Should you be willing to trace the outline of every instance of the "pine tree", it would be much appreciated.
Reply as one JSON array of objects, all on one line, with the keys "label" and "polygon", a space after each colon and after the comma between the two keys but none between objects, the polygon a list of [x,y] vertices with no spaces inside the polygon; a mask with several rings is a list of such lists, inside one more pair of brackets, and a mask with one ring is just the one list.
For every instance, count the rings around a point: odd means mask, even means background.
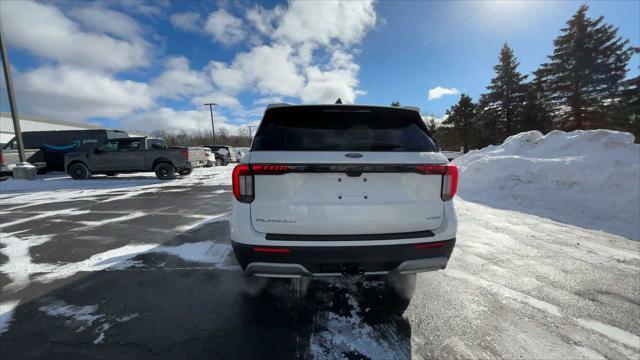
[{"label": "pine tree", "polygon": [[476,109],[477,105],[473,102],[471,97],[463,93],[458,103],[450,108],[447,112],[448,118],[443,121],[443,125],[451,128],[455,140],[454,145],[464,147],[464,151],[468,151],[472,141],[473,125],[476,118]]},{"label": "pine tree", "polygon": [[519,63],[515,57],[512,49],[505,43],[500,53],[498,64],[494,66],[495,76],[488,87],[489,92],[483,95],[481,100],[483,117],[485,117],[485,122],[489,123],[490,127],[494,129],[494,133],[491,140],[500,142],[509,136],[518,132],[519,130],[524,107],[526,87],[523,83],[527,76],[518,72],[517,68]]},{"label": "pine tree", "polygon": [[635,137],[636,142],[640,142],[640,76],[621,82],[621,89],[617,98],[610,110],[612,114],[613,124],[613,129],[631,132]]},{"label": "pine tree", "polygon": [[535,80],[530,83],[526,84],[525,104],[524,105],[520,128],[521,131],[526,131],[537,130],[543,133],[549,132],[552,128],[551,119],[548,111],[544,104],[543,100],[541,97],[542,91],[540,81]]},{"label": "pine tree", "polygon": [[395,107],[400,107],[400,102],[398,101],[392,101],[390,105],[390,106]]},{"label": "pine tree", "polygon": [[567,23],[567,27],[562,29],[562,34],[554,40],[555,47],[553,55],[549,56],[550,62],[542,65],[535,75],[542,80],[554,114],[557,118],[561,129],[568,130],[607,127],[611,124],[611,115],[608,111],[610,103],[615,100],[620,87],[620,83],[625,77],[629,60],[631,56],[631,50],[628,46],[628,41],[617,36],[617,27],[603,23],[603,16],[594,19],[587,17],[588,5],[582,5],[577,12]]}]

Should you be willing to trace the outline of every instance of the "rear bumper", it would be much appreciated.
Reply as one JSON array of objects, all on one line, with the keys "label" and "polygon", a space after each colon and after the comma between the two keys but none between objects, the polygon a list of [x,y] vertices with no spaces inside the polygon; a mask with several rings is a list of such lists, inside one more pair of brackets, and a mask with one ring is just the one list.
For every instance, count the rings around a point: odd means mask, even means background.
[{"label": "rear bumper", "polygon": [[232,241],[234,253],[241,266],[248,274],[264,277],[284,277],[295,278],[305,276],[337,276],[347,274],[379,275],[386,274],[407,274],[445,269],[455,244],[455,238],[440,242],[444,246],[423,248],[418,244],[401,244],[370,246],[339,246],[335,247],[321,246],[304,246],[268,247],[242,244]]}]

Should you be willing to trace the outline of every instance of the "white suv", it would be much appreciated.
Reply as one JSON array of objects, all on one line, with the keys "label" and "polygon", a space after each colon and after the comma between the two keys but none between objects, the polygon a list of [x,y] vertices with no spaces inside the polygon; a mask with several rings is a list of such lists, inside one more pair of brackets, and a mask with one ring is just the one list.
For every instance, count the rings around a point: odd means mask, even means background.
[{"label": "white suv", "polygon": [[299,105],[275,104],[267,108],[250,150],[233,171],[233,212],[231,222],[231,236],[234,253],[242,268],[249,274],[264,277],[285,277],[296,278],[306,276],[409,274],[445,268],[455,243],[457,221],[452,201],[457,189],[458,171],[438,150],[416,109],[393,107],[342,105]]}]

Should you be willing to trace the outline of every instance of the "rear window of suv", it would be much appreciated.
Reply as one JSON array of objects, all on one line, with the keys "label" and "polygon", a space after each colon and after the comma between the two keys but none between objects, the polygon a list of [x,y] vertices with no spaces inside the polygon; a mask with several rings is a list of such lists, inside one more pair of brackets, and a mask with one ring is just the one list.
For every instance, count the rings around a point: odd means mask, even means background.
[{"label": "rear window of suv", "polygon": [[415,152],[435,152],[436,148],[419,114],[415,111],[403,109],[363,107],[339,105],[330,107],[311,106],[274,108],[267,111],[253,143],[251,151],[392,151]]}]

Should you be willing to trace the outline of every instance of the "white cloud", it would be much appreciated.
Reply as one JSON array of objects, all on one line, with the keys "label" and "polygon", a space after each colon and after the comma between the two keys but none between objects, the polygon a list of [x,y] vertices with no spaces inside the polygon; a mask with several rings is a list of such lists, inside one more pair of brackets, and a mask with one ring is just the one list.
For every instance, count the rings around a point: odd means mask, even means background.
[{"label": "white cloud", "polygon": [[291,59],[292,53],[292,47],[283,43],[271,46],[263,45],[255,47],[250,51],[238,54],[230,66],[220,62],[211,62],[210,67],[211,76],[217,86],[224,90],[233,93],[255,87],[256,92],[267,94],[287,96],[297,96],[304,85],[304,77],[300,74]]},{"label": "white cloud", "polygon": [[324,71],[317,66],[313,66],[306,69],[306,73],[308,81],[302,92],[301,97],[304,102],[321,103],[333,103],[340,97],[343,103],[351,103],[355,102],[356,96],[362,92],[355,90],[358,84],[357,75],[359,67],[353,60],[352,56],[342,51],[337,51],[333,53],[328,70]]},{"label": "white cloud", "polygon": [[86,69],[72,66],[44,66],[24,73],[18,73],[15,82],[21,107],[31,113],[62,119],[75,120],[83,120],[90,117],[118,117],[125,116],[136,110],[149,108],[154,103],[147,84],[128,80],[116,80],[110,75],[102,71]]},{"label": "white cloud", "polygon": [[24,1],[0,1],[0,12],[3,16],[3,28],[6,32],[7,41],[13,45],[27,50],[36,55],[58,61],[63,64],[72,64],[104,69],[122,70],[147,64],[146,47],[142,42],[129,42],[116,39],[104,34],[82,31],[56,7],[26,0]]},{"label": "white cloud", "polygon": [[284,103],[285,101],[280,97],[274,96],[270,96],[272,97],[267,97],[259,98],[253,101],[253,105],[265,105],[279,103]]},{"label": "white cloud", "polygon": [[212,35],[215,40],[225,45],[229,45],[234,44],[244,39],[246,36],[245,32],[243,28],[243,23],[241,19],[236,17],[223,9],[221,9],[214,12],[210,13],[204,27],[206,32]]},{"label": "white cloud", "polygon": [[429,89],[428,94],[428,99],[429,101],[438,99],[444,96],[456,95],[460,94],[459,90],[455,88],[449,88],[438,86],[437,87]]},{"label": "white cloud", "polygon": [[211,90],[211,85],[208,77],[205,72],[200,72],[190,69],[188,60],[185,57],[179,56],[168,58],[165,63],[165,71],[158,77],[151,82],[152,91],[154,95],[178,99],[182,97],[202,93]]},{"label": "white cloud", "polygon": [[196,106],[202,106],[206,103],[213,102],[222,107],[233,108],[240,108],[242,105],[238,99],[228,94],[220,92],[213,92],[213,93],[197,96],[192,99],[191,103]]},{"label": "white cloud", "polygon": [[[202,109],[181,111],[166,107],[163,107],[149,111],[141,112],[121,120],[124,128],[133,128],[145,131],[162,130],[170,132],[185,131],[190,132],[211,130],[211,123],[210,114],[208,108],[202,107]],[[216,133],[223,128],[232,134],[237,134],[242,125],[229,124],[226,117],[214,110],[214,121],[216,129]]]},{"label": "white cloud", "polygon": [[140,40],[142,30],[136,21],[130,17],[120,12],[97,6],[85,7],[75,8],[70,11],[69,15],[76,20],[82,23],[85,27],[94,31],[106,33],[125,39]]},{"label": "white cloud", "polygon": [[360,42],[369,29],[375,25],[376,15],[372,1],[341,1],[325,0],[323,1],[291,1],[289,6],[274,34],[275,39],[282,39],[297,43],[313,42],[324,45],[330,45],[333,38],[344,45],[350,45]]},{"label": "white cloud", "polygon": [[261,34],[268,35],[272,34],[275,28],[274,22],[275,22],[281,17],[285,10],[282,7],[278,6],[271,10],[266,9],[259,5],[252,8],[247,10],[245,15],[248,22],[252,24]]},{"label": "white cloud", "polygon": [[170,16],[170,21],[173,26],[183,31],[197,33],[202,31],[201,17],[199,13],[195,12],[184,12],[182,13],[176,13]]}]

